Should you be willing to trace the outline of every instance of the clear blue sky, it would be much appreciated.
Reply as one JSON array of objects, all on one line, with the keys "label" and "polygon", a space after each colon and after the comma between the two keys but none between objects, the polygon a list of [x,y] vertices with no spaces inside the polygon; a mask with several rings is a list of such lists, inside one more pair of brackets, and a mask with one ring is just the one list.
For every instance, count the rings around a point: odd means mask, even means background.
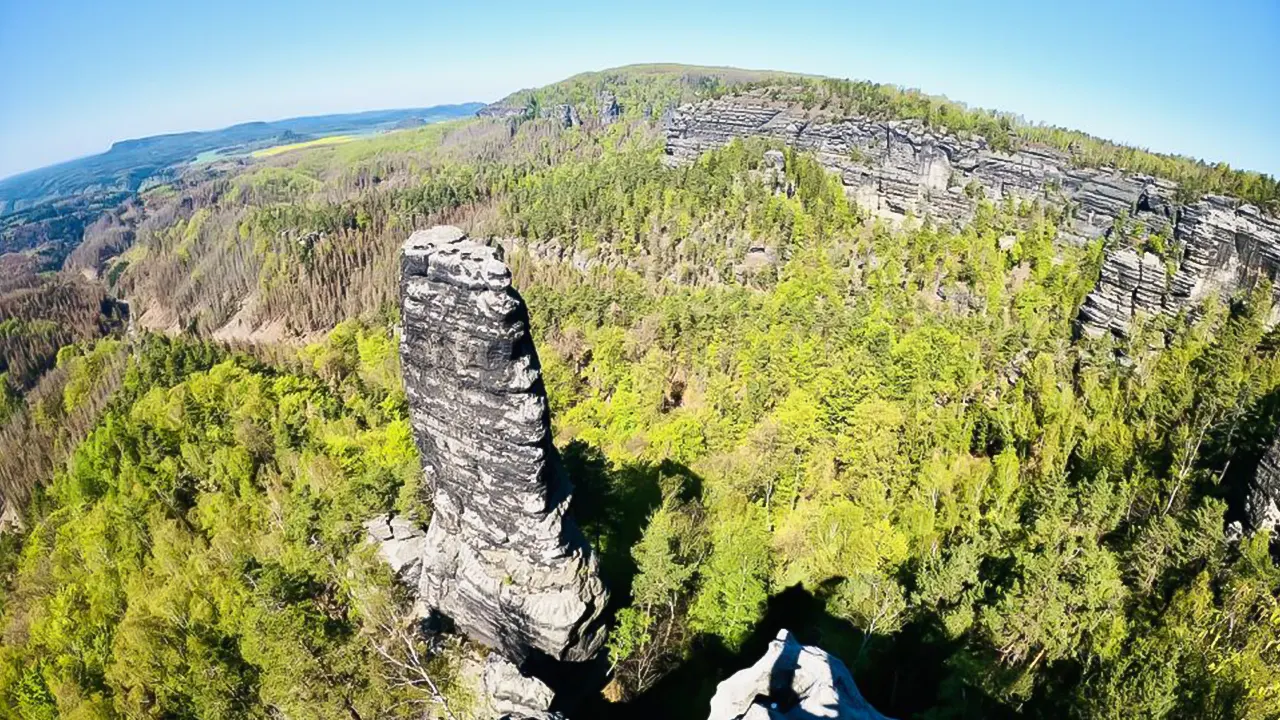
[{"label": "clear blue sky", "polygon": [[549,83],[580,71],[638,62],[678,62],[787,70],[897,83],[1127,142],[1280,175],[1280,0],[1116,1],[819,2],[804,0],[704,4],[656,0],[628,8],[607,0],[576,4],[548,1],[482,2],[274,0],[144,0],[0,0],[0,176],[103,150],[118,139],[299,115],[494,99],[518,88]]}]

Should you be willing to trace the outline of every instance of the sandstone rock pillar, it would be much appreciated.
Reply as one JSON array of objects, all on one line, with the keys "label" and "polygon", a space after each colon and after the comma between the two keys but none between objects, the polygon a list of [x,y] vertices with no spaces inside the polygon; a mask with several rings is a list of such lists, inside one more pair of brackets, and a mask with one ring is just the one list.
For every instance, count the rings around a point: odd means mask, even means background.
[{"label": "sandstone rock pillar", "polygon": [[401,273],[402,324],[401,357],[412,425],[432,497],[433,514],[427,533],[411,549],[421,553],[421,567],[414,567],[420,604],[450,619],[459,631],[518,663],[538,651],[558,660],[577,661],[593,657],[604,639],[600,616],[608,596],[599,575],[597,559],[566,512],[572,490],[550,436],[549,411],[526,308],[497,249],[470,241],[459,228],[441,226],[416,233],[404,244]]}]

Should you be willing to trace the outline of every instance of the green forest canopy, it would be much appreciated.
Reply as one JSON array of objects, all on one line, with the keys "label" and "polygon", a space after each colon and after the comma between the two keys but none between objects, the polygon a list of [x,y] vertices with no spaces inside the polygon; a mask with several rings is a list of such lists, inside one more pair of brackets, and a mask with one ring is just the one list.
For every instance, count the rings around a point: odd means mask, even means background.
[{"label": "green forest canopy", "polygon": [[[250,356],[191,338],[87,341],[58,357],[66,389],[20,411],[36,425],[71,414],[94,393],[94,368],[116,357],[126,364],[106,410],[31,503],[25,536],[4,536],[0,708],[14,717],[408,717],[445,711],[442,702],[389,680],[379,644],[406,598],[360,544],[362,520],[391,509],[426,523],[393,340],[396,249],[410,229],[450,217],[531,241],[508,258],[530,308],[559,443],[579,490],[573,509],[599,552],[618,605],[609,643],[612,700],[634,702],[706,648],[743,648],[777,596],[795,586],[815,597],[822,615],[796,631],[846,660],[877,707],[900,717],[1274,717],[1280,714],[1280,578],[1265,533],[1227,539],[1228,502],[1280,422],[1280,346],[1265,328],[1269,289],[1209,305],[1202,316],[1139,321],[1128,340],[1075,338],[1072,321],[1098,274],[1102,241],[1083,247],[1057,243],[1058,211],[1033,203],[982,203],[973,222],[955,231],[913,222],[897,229],[868,219],[810,156],[787,152],[783,193],[759,181],[765,142],[736,142],[684,168],[667,167],[648,122],[633,117],[598,133],[533,119],[514,128],[481,119],[298,152],[197,187],[145,197],[152,214],[113,282],[139,307],[166,296],[188,335],[209,335],[251,294],[264,318],[290,316],[299,332],[330,331],[308,349]],[[433,655],[453,712],[465,717],[471,699],[455,673],[459,652],[446,648]],[[663,75],[635,83],[636,98],[681,90]],[[745,253],[763,245],[777,261],[747,269]],[[705,697],[670,699],[701,711]]]}]

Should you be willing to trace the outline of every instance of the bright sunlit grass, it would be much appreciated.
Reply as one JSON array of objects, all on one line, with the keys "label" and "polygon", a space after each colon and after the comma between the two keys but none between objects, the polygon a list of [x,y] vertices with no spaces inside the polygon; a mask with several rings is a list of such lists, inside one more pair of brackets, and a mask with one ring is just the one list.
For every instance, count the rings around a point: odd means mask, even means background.
[{"label": "bright sunlit grass", "polygon": [[263,149],[254,152],[250,155],[255,158],[269,157],[297,150],[315,147],[342,144],[359,138],[355,135],[334,135],[307,141],[277,146]]}]

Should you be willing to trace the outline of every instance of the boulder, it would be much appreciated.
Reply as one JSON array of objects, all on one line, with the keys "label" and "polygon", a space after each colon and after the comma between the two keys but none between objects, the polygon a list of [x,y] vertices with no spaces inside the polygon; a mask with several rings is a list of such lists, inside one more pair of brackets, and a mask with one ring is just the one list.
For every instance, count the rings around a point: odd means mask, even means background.
[{"label": "boulder", "polygon": [[522,674],[517,667],[499,655],[491,654],[486,660],[482,674],[482,688],[491,711],[489,716],[511,718],[546,718],[555,695],[549,686],[536,678]]},{"label": "boulder", "polygon": [[750,667],[738,672],[719,684],[711,702],[711,710],[707,720],[816,720],[823,717],[844,720],[888,720],[862,697],[851,674],[842,662],[819,648],[801,645],[788,630],[783,629],[770,644],[764,656]]}]

